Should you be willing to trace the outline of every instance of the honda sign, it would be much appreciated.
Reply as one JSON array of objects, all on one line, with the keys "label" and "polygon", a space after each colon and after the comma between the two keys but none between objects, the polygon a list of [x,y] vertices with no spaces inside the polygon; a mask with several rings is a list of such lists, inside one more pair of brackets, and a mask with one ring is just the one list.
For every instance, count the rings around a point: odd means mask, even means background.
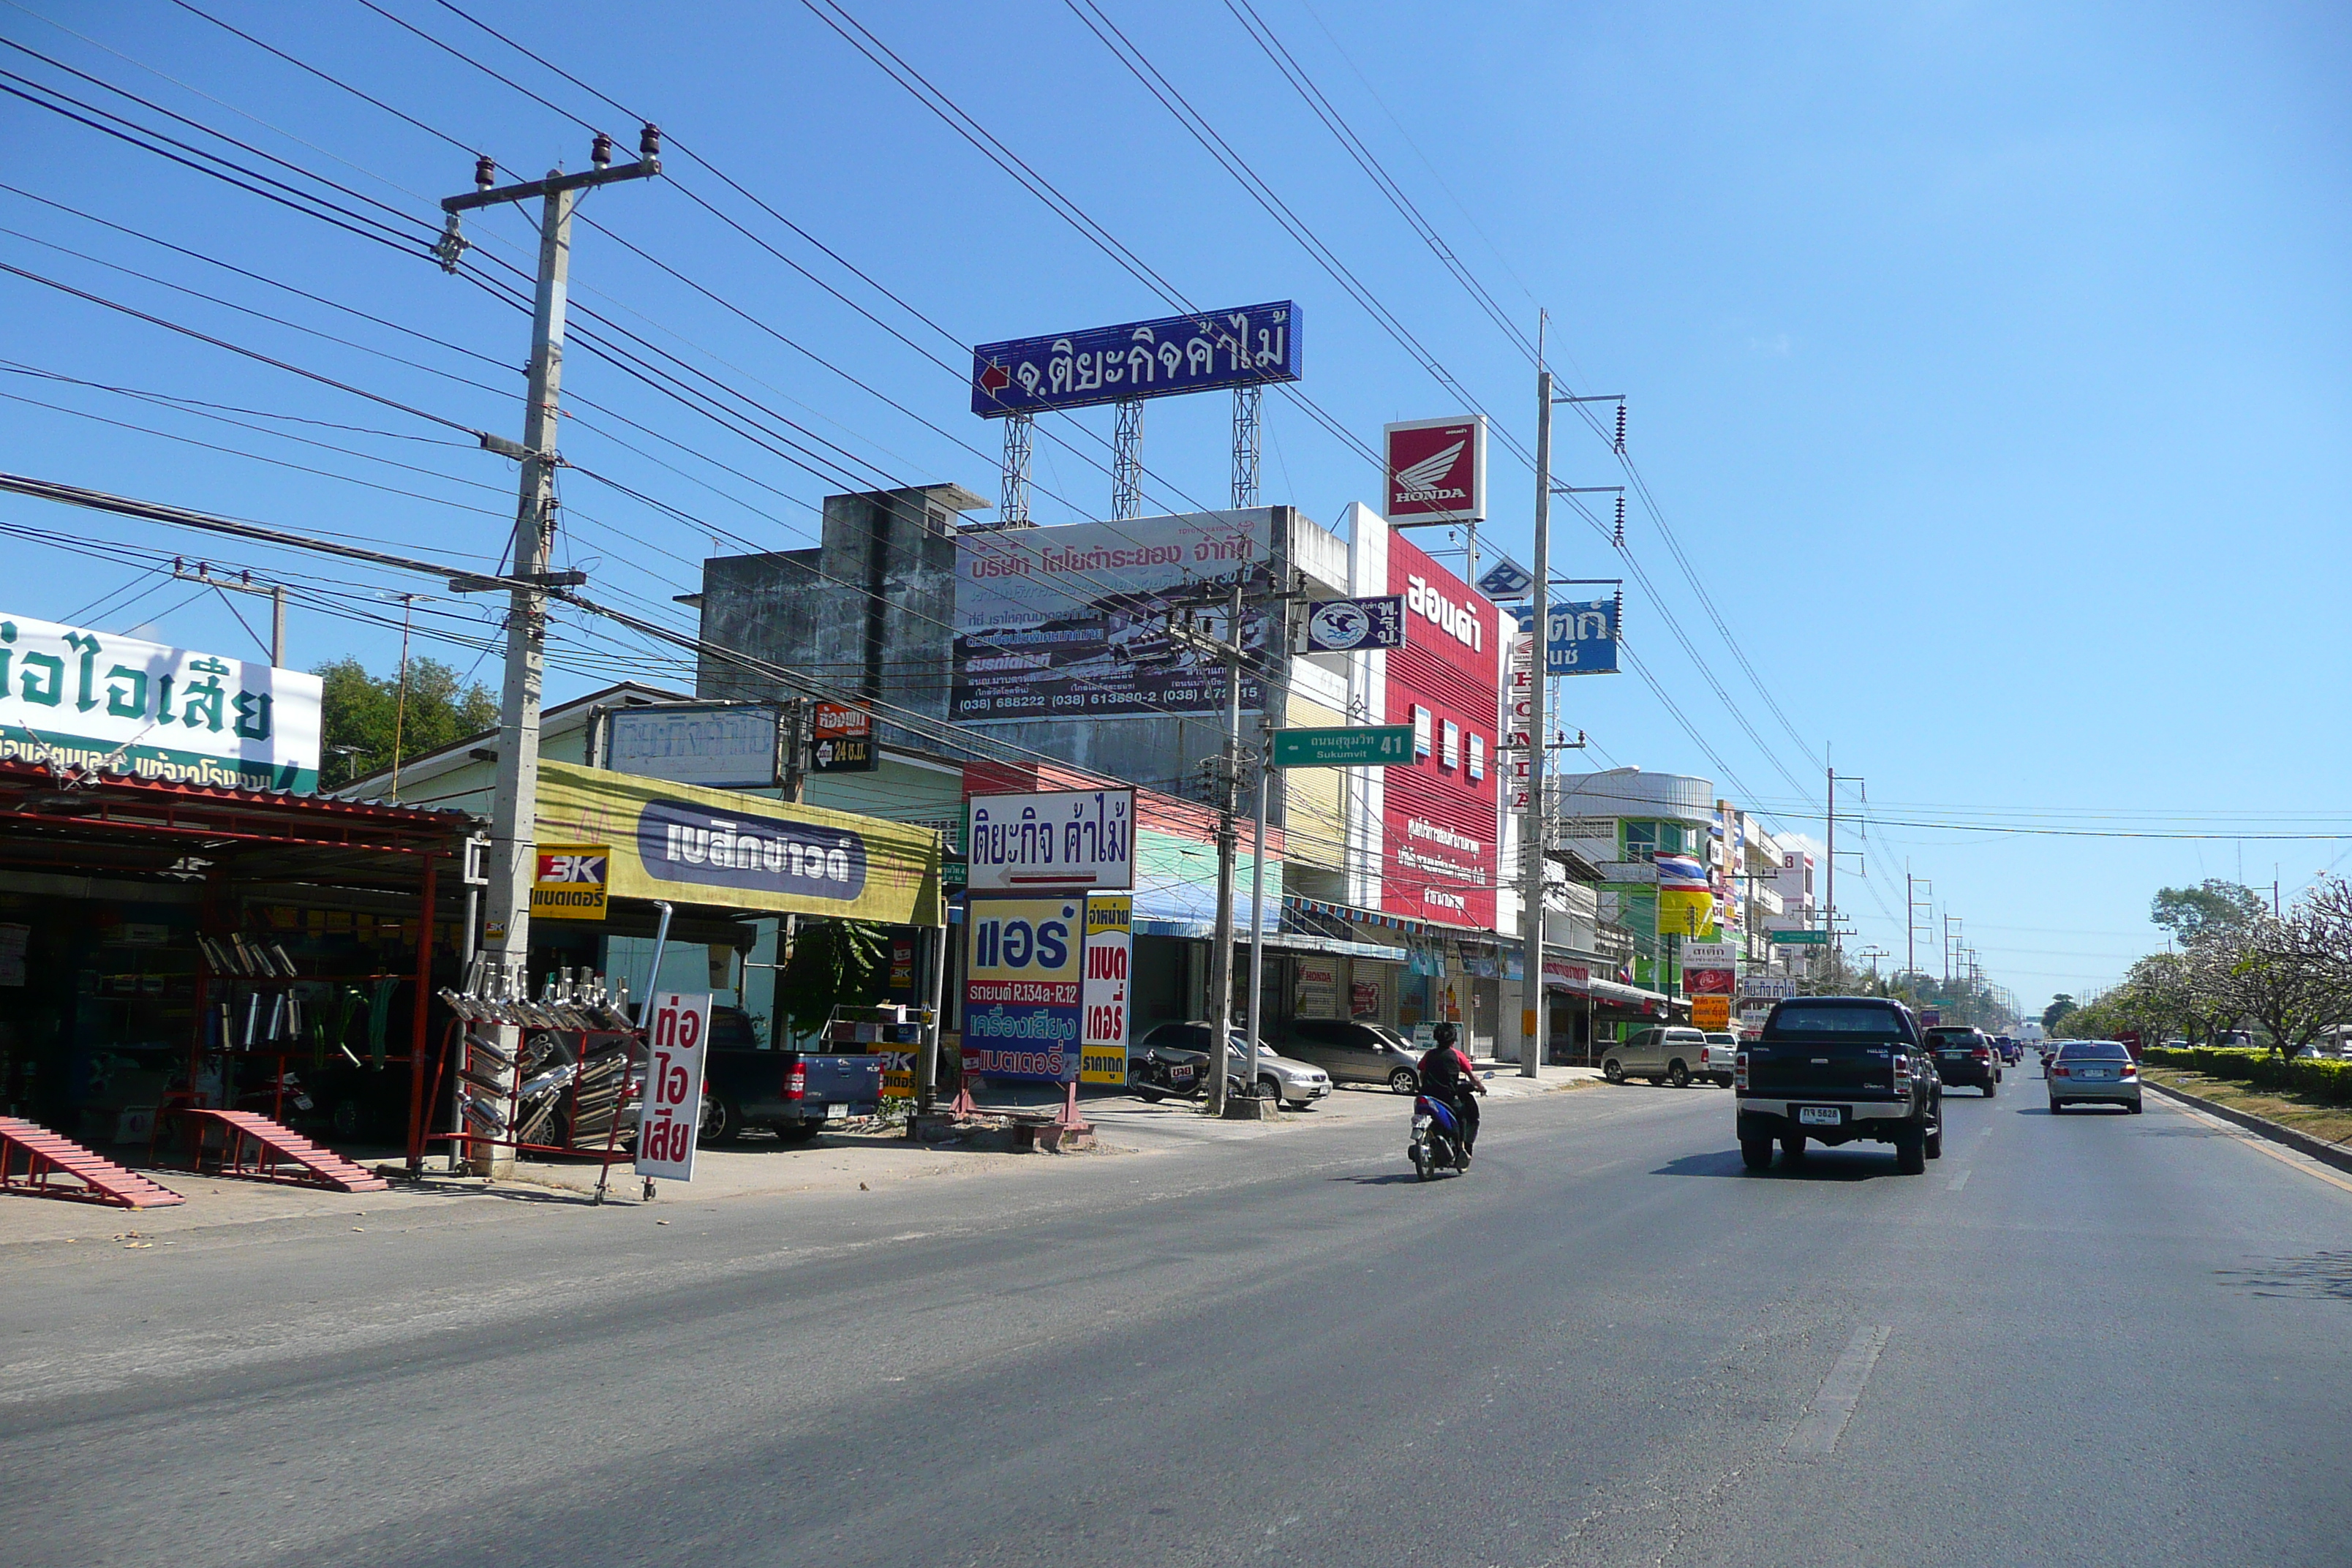
[{"label": "honda sign", "polygon": [[1394,523],[1483,521],[1486,516],[1486,427],[1484,416],[1390,424],[1384,427],[1388,481],[1385,514]]}]

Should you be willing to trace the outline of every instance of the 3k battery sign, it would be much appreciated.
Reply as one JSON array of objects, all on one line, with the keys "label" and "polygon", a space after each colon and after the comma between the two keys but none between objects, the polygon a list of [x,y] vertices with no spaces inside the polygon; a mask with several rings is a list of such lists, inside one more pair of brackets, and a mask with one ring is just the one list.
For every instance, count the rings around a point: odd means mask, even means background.
[{"label": "3k battery sign", "polygon": [[603,921],[606,915],[610,857],[608,845],[541,845],[537,847],[535,875],[530,895],[530,914],[536,919]]}]

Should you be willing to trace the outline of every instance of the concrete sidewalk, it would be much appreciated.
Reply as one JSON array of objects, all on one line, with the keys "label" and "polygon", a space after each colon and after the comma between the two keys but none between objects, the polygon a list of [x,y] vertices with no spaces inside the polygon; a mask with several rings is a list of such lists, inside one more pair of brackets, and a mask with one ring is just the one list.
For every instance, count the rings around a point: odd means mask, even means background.
[{"label": "concrete sidewalk", "polygon": [[[1402,1130],[1410,1116],[1411,1100],[1378,1087],[1346,1087],[1312,1107],[1265,1121],[1212,1121],[1186,1100],[1151,1104],[1126,1094],[1085,1097],[1081,1110],[1097,1129],[1097,1148],[1071,1154],[1010,1153],[988,1147],[910,1142],[900,1130],[828,1131],[811,1143],[788,1145],[761,1136],[698,1152],[693,1184],[657,1183],[654,1205],[767,1194],[882,1190],[909,1183],[982,1179],[1013,1169],[1066,1166],[1073,1178],[1102,1160],[1158,1154],[1205,1143],[1296,1136],[1324,1127],[1393,1120]],[[142,1211],[61,1199],[0,1194],[0,1246],[43,1243],[140,1247],[215,1227],[299,1221],[343,1220],[354,1229],[454,1211],[476,1210],[488,1218],[512,1203],[587,1205],[600,1174],[594,1163],[520,1162],[513,1176],[491,1184],[467,1178],[396,1181],[390,1191],[353,1194],[147,1165],[127,1149],[107,1152],[189,1199],[184,1205]],[[1598,1085],[1596,1068],[1547,1066],[1534,1081],[1519,1078],[1515,1064],[1480,1064],[1495,1101]],[[642,1184],[625,1161],[612,1167],[607,1203],[621,1207],[641,1204]],[[371,1164],[393,1157],[383,1152],[358,1159]]]}]

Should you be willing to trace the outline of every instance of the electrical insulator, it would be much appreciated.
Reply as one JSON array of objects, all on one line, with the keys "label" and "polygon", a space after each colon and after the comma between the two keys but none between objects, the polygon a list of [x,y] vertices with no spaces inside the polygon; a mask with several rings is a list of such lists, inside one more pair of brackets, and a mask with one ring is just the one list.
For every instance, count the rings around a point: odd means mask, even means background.
[{"label": "electrical insulator", "polygon": [[600,131],[596,134],[592,144],[592,163],[598,169],[607,168],[611,163],[614,145],[613,139],[607,134]]},{"label": "electrical insulator", "polygon": [[1621,586],[1616,592],[1614,597],[1614,613],[1612,626],[1612,637],[1622,637],[1623,593]]},{"label": "electrical insulator", "polygon": [[488,155],[478,156],[475,173],[475,182],[478,190],[485,191],[489,189],[495,182],[497,165],[492,158]]},{"label": "electrical insulator", "polygon": [[1622,495],[1617,499],[1614,530],[1612,539],[1613,545],[1622,549],[1625,543],[1624,524],[1624,502]]},{"label": "electrical insulator", "polygon": [[653,163],[658,160],[661,148],[661,134],[657,126],[648,121],[642,128],[639,152],[642,162]]},{"label": "electrical insulator", "polygon": [[1615,453],[1622,456],[1625,451],[1627,405],[1621,401],[1616,411],[1616,425],[1614,443]]}]

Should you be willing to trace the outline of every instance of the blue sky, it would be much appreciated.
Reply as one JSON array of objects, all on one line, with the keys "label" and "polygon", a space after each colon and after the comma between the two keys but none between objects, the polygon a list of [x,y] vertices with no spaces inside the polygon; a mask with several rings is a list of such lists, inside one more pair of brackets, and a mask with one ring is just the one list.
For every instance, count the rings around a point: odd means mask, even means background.
[{"label": "blue sky", "polygon": [[[1629,588],[1626,633],[1690,728],[1633,675],[1571,683],[1570,713],[1601,761],[1712,776],[1721,794],[1817,834],[1822,758],[1864,778],[1877,823],[1839,890],[1858,938],[1900,953],[1905,862],[2027,1003],[2107,980],[2158,938],[2144,919],[2153,888],[2213,874],[2294,886],[2352,848],[2346,817],[2340,688],[2347,471],[2347,68],[2352,15],[2331,5],[1433,6],[1254,0],[1263,17],[1514,321],[1549,309],[1554,364],[1571,388],[1630,397],[1630,454],[1739,649],[1719,635],[1645,507],[1629,509],[1630,550],[1658,592]],[[828,470],[861,482],[954,479],[992,496],[995,430],[967,413],[955,344],[1165,313],[1163,304],[798,5],[640,8],[478,2],[466,8],[642,115],[806,231],[798,237],[681,155],[669,180],[596,194],[574,254],[581,301],[845,447]],[[0,259],[470,426],[514,434],[528,322],[480,288],[8,98]],[[230,416],[326,443],[313,447],[117,393],[5,373],[0,460],[14,470],[489,563],[509,526],[512,471],[461,435],[4,274],[9,364],[256,412]],[[1352,434],[1463,410],[1142,89],[1063,3],[868,4],[856,16],[1133,251],[1200,304],[1296,298],[1307,321],[1307,395]],[[520,172],[585,163],[587,130],[350,0],[298,7],[197,0],[209,12],[449,136],[445,142],[162,0],[24,0],[0,15],[0,36],[226,132],[428,224],[481,149]],[[1099,0],[1110,18],[1457,382],[1523,442],[1532,435],[1532,372],[1273,69],[1222,0]],[[843,482],[791,465],[579,352],[566,392],[602,406],[566,431],[566,555],[609,597],[671,614],[709,550],[806,543],[812,503]],[[397,657],[397,581],[5,499],[0,524],[332,580],[292,617],[293,662]],[[246,652],[247,631],[136,562],[8,538],[12,610]],[[1265,494],[1328,522],[1376,490],[1372,466],[1289,404],[1269,397]],[[1205,397],[1152,405],[1144,450],[1161,504],[1222,500],[1225,405]],[[626,118],[426,0],[379,4],[633,146]],[[1066,446],[1040,440],[1040,518],[1070,521],[1108,503],[1097,410]],[[559,693],[628,674],[683,680],[636,644],[573,638],[557,647]],[[1498,447],[1494,534],[1524,557],[1533,481]],[[1593,530],[1570,516],[1555,532],[1564,571],[1631,575]],[[1605,445],[1563,423],[1559,479],[1619,483]],[[156,116],[11,49],[5,68],[160,125]],[[469,226],[483,254],[529,265],[528,226],[509,213]],[[427,634],[481,637],[480,610],[445,594],[417,608]],[[900,341],[694,204],[689,191],[882,320]],[[382,326],[155,245],[157,239],[383,319]],[[331,471],[313,476],[151,434],[163,431]],[[478,647],[429,639],[420,649],[472,668]],[[743,315],[621,247],[636,245]],[[827,258],[821,243],[929,321]]]}]

